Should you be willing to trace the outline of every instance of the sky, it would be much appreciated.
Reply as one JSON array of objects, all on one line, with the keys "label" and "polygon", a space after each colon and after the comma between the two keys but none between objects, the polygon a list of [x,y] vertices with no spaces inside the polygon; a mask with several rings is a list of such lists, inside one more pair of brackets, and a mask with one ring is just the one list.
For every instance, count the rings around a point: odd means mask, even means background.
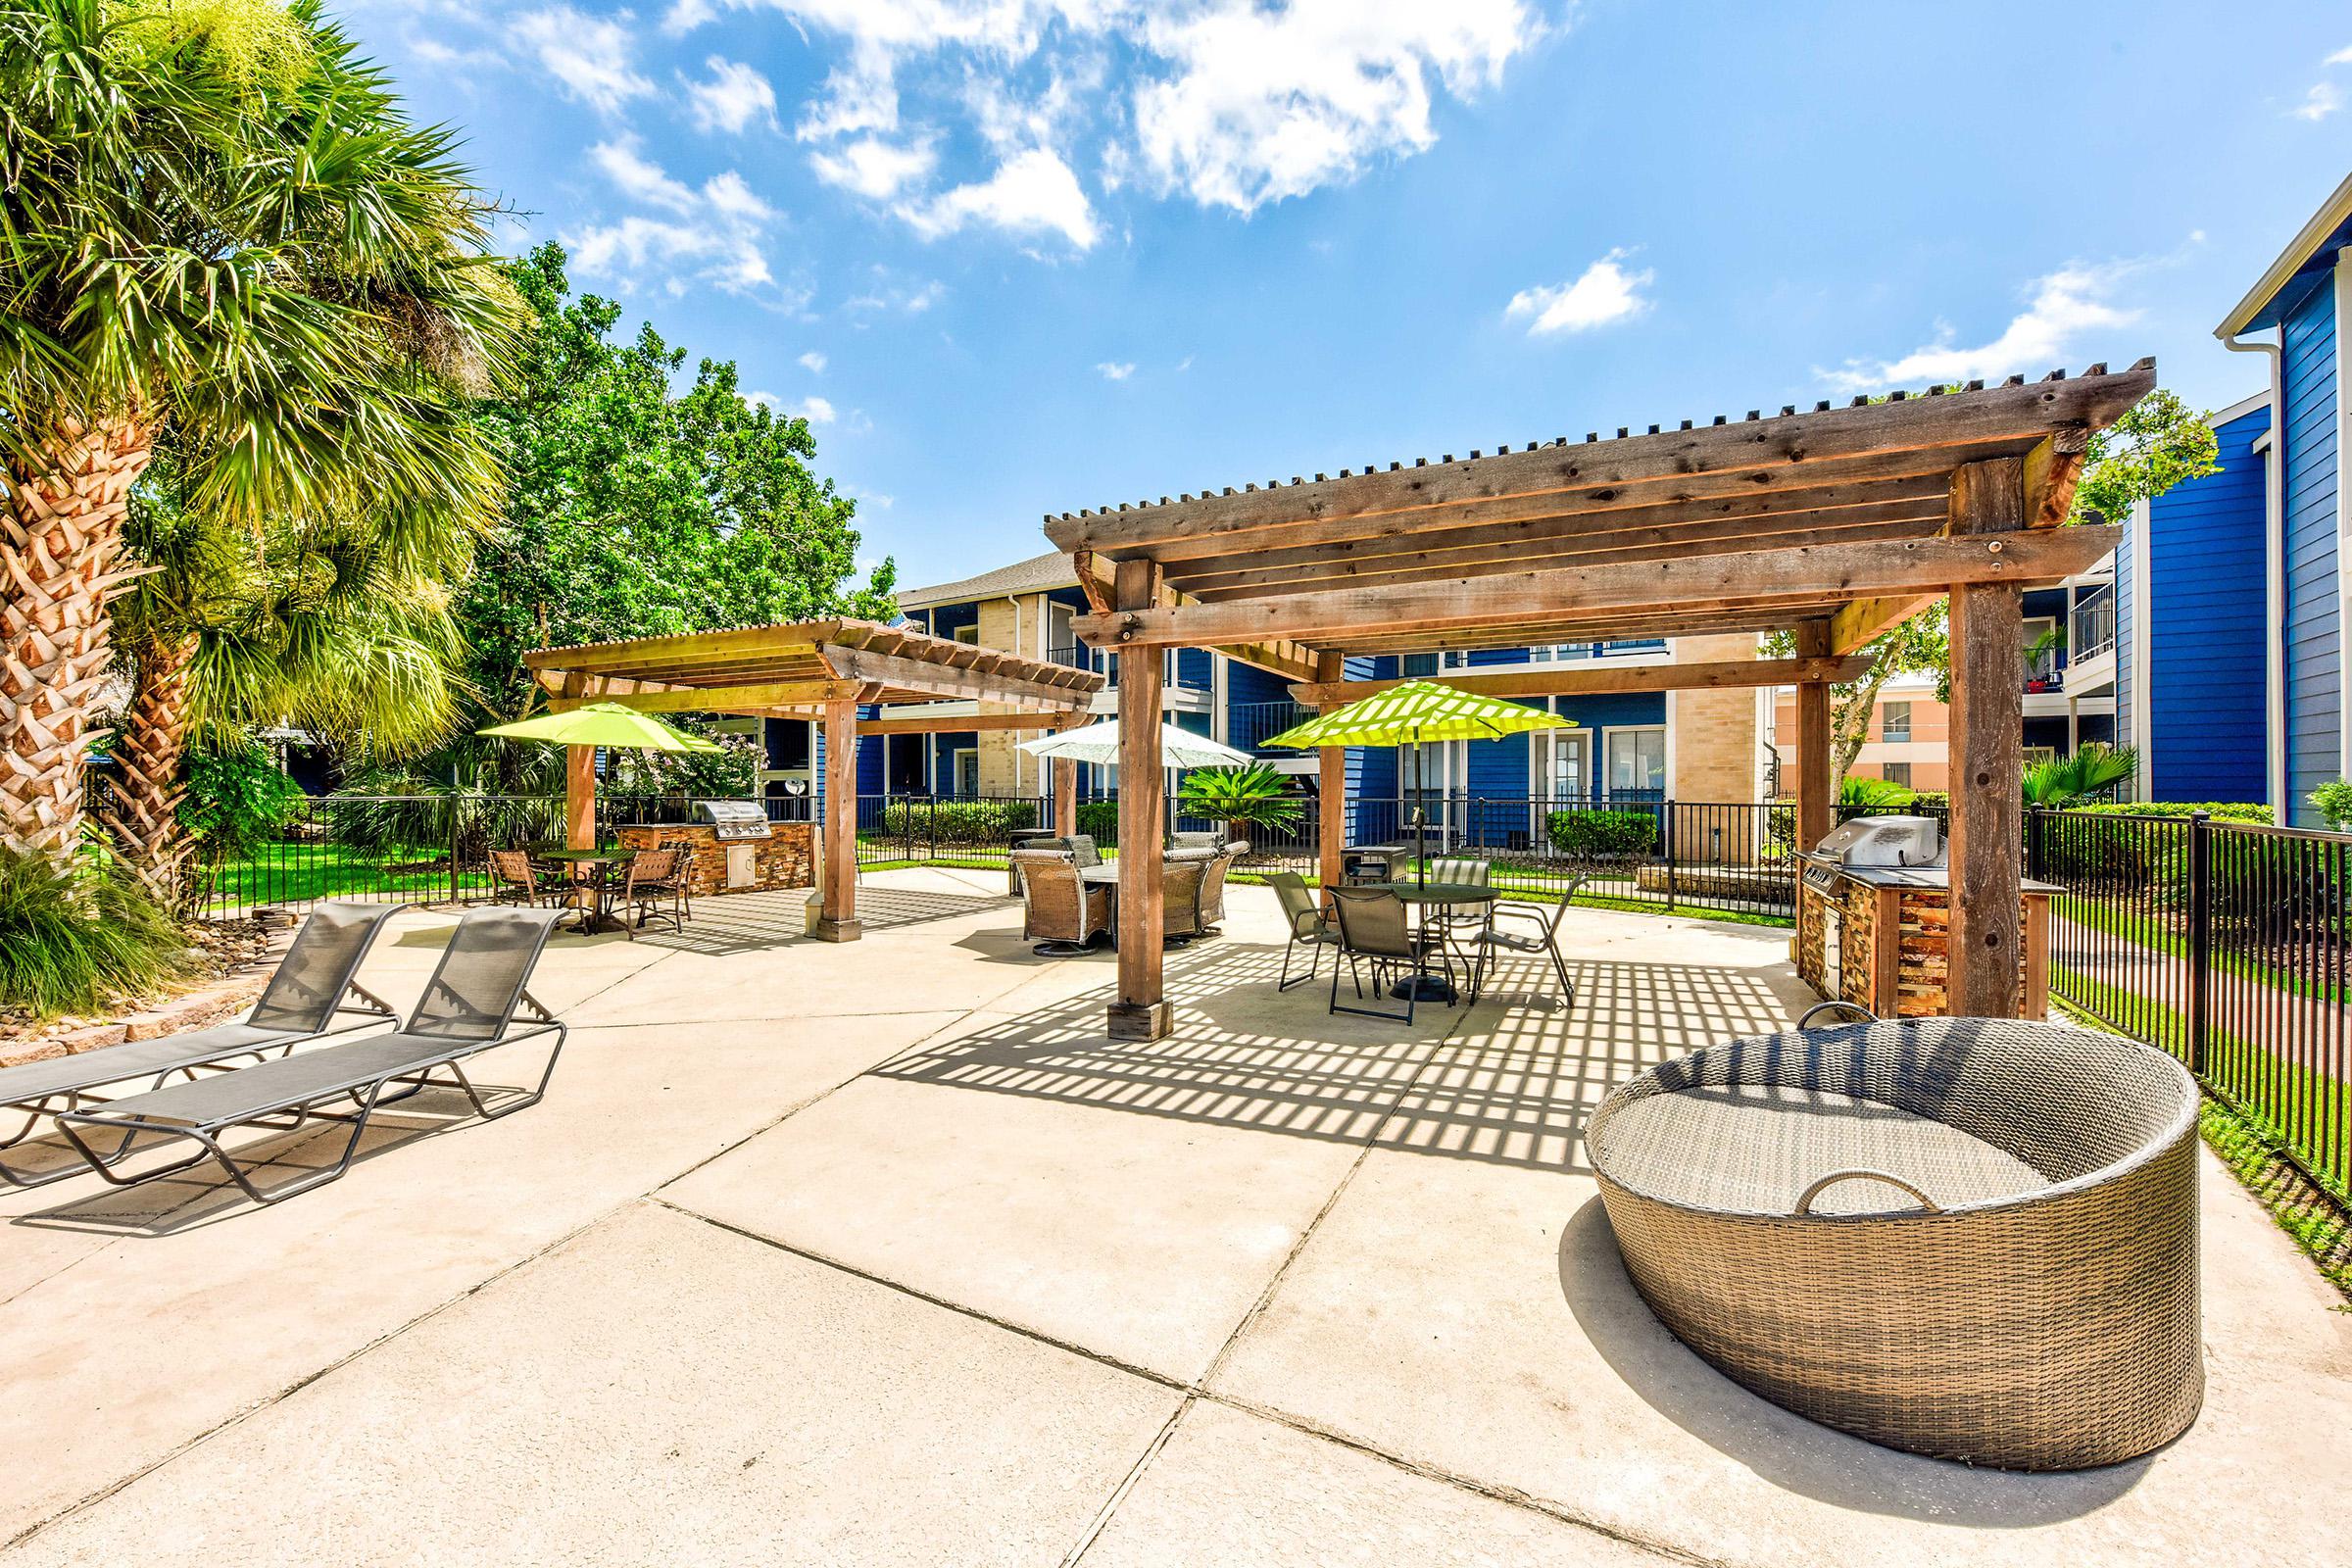
[{"label": "sky", "polygon": [[1326,471],[1961,379],[2156,358],[2161,380],[2203,409],[2262,390],[2260,358],[2224,352],[2211,330],[2352,167],[2352,6],[2290,4],[1777,5],[1535,0],[658,0],[633,10],[575,0],[327,0],[425,120],[457,124],[479,181],[513,209],[502,243],[564,242],[576,288],[611,296],[691,354],[737,361],[745,390],[812,421],[820,470],[857,498],[865,558],[895,557],[903,587],[954,579],[1043,551],[1043,514]]}]

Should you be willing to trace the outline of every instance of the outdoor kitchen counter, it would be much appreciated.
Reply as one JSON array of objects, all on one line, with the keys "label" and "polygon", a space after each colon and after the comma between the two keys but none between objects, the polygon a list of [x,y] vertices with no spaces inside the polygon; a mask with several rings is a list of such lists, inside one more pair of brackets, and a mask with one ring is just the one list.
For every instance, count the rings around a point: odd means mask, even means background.
[{"label": "outdoor kitchen counter", "polygon": [[[1799,975],[1822,996],[1857,1002],[1882,1017],[1936,1016],[1947,1012],[1949,886],[1947,866],[1854,865],[1827,862],[1834,878],[1825,890],[1800,877],[1794,956]],[[2047,1010],[2050,900],[2064,890],[2048,882],[2026,880],[2021,887],[2020,1006],[2023,1017],[2040,1018]],[[1807,857],[1808,872],[1825,868],[1821,858]]]},{"label": "outdoor kitchen counter", "polygon": [[[1943,865],[1909,867],[1863,865],[1840,865],[1836,868],[1841,878],[1869,887],[1906,889],[1931,889],[1948,892],[1948,868]],[[2051,896],[2064,891],[2060,886],[2031,879],[2021,881],[2021,892],[2030,895]]]},{"label": "outdoor kitchen counter", "polygon": [[[691,847],[691,893],[696,897],[760,889],[808,888],[814,884],[812,826],[807,822],[774,822],[766,839],[727,843],[719,840],[714,827],[707,822],[619,826],[614,831],[620,843],[634,849],[651,849],[665,843],[684,843]],[[738,877],[730,878],[729,851],[736,852]]]}]

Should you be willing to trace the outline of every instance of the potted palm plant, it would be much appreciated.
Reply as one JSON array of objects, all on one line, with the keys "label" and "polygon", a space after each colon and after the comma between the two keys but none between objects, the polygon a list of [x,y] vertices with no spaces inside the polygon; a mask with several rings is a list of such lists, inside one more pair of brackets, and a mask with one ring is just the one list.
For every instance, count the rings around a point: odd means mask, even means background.
[{"label": "potted palm plant", "polygon": [[1178,797],[1183,814],[1224,820],[1235,840],[1248,841],[1250,827],[1289,828],[1298,824],[1305,814],[1300,797],[1293,791],[1288,776],[1270,765],[1259,763],[1243,766],[1195,769],[1185,774]]}]

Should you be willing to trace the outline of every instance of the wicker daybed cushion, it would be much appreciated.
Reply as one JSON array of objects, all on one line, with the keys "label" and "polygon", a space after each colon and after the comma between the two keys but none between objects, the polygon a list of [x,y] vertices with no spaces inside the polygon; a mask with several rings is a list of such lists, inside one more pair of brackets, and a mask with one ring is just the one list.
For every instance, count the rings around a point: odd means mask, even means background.
[{"label": "wicker daybed cushion", "polygon": [[1633,1284],[1672,1333],[1737,1382],[1799,1413],[1893,1447],[2019,1469],[2072,1469],[2119,1462],[2167,1444],[2193,1420],[2203,1396],[2196,1244],[2196,1087],[2171,1057],[2115,1035],[2011,1020],[1936,1019],[1860,1025],[1731,1042],[1662,1063],[1618,1087],[1591,1119],[1586,1146]]}]

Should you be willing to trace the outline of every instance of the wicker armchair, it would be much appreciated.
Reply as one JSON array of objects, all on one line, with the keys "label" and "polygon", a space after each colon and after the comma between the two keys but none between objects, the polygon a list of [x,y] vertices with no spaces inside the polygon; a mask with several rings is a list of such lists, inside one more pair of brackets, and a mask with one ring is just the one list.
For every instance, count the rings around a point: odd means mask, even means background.
[{"label": "wicker armchair", "polygon": [[1009,859],[1021,879],[1024,904],[1023,939],[1036,942],[1035,952],[1041,956],[1067,956],[1084,953],[1094,937],[1110,930],[1111,889],[1103,885],[1086,885],[1071,856],[1051,850],[1027,850],[1014,853]]},{"label": "wicker armchair", "polygon": [[1181,945],[1207,933],[1202,918],[1202,897],[1206,872],[1212,862],[1195,859],[1162,859],[1161,882],[1163,912],[1163,938],[1168,945]]},{"label": "wicker armchair", "polygon": [[1187,831],[1174,832],[1171,836],[1169,847],[1173,850],[1197,849],[1221,850],[1226,844],[1226,833],[1215,831]]},{"label": "wicker armchair", "polygon": [[662,848],[634,852],[622,872],[617,902],[627,936],[633,941],[635,930],[654,919],[666,919],[673,929],[683,929],[682,858],[676,850]]},{"label": "wicker armchair", "polygon": [[[1346,959],[1359,1001],[1363,999],[1361,961],[1369,958],[1376,996],[1389,973],[1401,974],[1408,966],[1417,982],[1428,974],[1430,955],[1440,944],[1436,936],[1414,928],[1403,901],[1385,889],[1343,887],[1330,888],[1339,934],[1339,955]],[[1340,965],[1335,962],[1329,1011],[1413,1022],[1419,983],[1405,989],[1406,1010],[1400,1013],[1372,1008],[1343,1006],[1339,1000]]]},{"label": "wicker armchair", "polygon": [[1225,918],[1224,896],[1227,874],[1241,857],[1229,849],[1207,862],[1202,879],[1200,900],[1200,920],[1204,934],[1215,934],[1215,929]]}]

